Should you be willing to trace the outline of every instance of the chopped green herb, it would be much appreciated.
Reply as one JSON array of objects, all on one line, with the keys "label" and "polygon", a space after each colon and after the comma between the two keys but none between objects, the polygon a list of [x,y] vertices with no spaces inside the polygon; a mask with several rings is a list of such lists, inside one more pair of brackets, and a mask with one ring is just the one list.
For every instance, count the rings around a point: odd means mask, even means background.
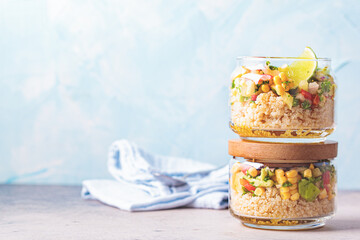
[{"label": "chopped green herb", "polygon": [[240,102],[244,102],[250,99],[250,97],[240,96]]},{"label": "chopped green herb", "polygon": [[266,182],[266,181],[270,180],[270,176],[268,175],[264,177],[264,181]]},{"label": "chopped green herb", "polygon": [[326,93],[330,91],[332,83],[331,82],[327,80],[328,81],[321,82],[320,87],[320,94]]},{"label": "chopped green herb", "polygon": [[272,70],[277,70],[278,68],[278,67],[270,65],[269,64],[269,69]]},{"label": "chopped green herb", "polygon": [[335,174],[336,173],[335,166],[333,165],[331,165],[331,170],[330,170],[332,174]]},{"label": "chopped green herb", "polygon": [[287,182],[283,183],[282,187],[289,187],[293,185],[288,181],[285,181]]},{"label": "chopped green herb", "polygon": [[242,187],[243,193],[242,195],[244,195],[249,192],[245,187]]},{"label": "chopped green herb", "polygon": [[322,177],[320,176],[315,178],[313,177],[308,178],[308,180],[312,183],[316,183],[321,180]]},{"label": "chopped green herb", "polygon": [[266,65],[269,65],[270,63],[270,61],[266,61]]},{"label": "chopped green herb", "polygon": [[302,108],[306,110],[312,109],[311,108],[311,103],[308,101],[304,101],[301,105]]},{"label": "chopped green herb", "polygon": [[293,107],[295,107],[299,105],[300,104],[300,100],[296,98],[293,98]]},{"label": "chopped green herb", "polygon": [[315,181],[315,183],[320,181],[322,177],[320,176],[318,177],[316,177],[314,183]]},{"label": "chopped green herb", "polygon": [[235,88],[235,78],[232,82],[232,88],[231,86],[232,89]]}]

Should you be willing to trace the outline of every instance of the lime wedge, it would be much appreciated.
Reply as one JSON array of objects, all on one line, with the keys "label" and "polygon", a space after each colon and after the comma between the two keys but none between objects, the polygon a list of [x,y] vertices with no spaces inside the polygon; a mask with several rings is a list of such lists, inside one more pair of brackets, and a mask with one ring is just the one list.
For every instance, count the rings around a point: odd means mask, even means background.
[{"label": "lime wedge", "polygon": [[[304,80],[308,80],[314,73],[317,67],[317,61],[297,60],[299,61],[295,61],[288,67],[287,72],[287,77],[295,82],[295,86],[298,86],[300,82]],[[304,59],[317,59],[317,58],[314,52],[310,47],[306,47],[302,53],[299,57],[299,58]]]}]

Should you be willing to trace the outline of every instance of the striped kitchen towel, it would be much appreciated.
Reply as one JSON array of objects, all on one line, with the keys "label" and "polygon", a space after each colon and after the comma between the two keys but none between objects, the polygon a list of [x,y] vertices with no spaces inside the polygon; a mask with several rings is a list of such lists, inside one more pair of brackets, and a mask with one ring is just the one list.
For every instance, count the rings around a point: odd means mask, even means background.
[{"label": "striped kitchen towel", "polygon": [[185,207],[219,209],[223,209],[228,207],[228,166],[217,168],[211,164],[199,162],[190,159],[171,157],[159,156],[148,153],[134,144],[126,140],[120,140],[113,143],[110,148],[108,159],[108,169],[114,179],[110,180],[100,179],[83,181],[82,197],[86,199],[96,199],[108,205],[116,207],[123,210],[134,211],[144,211],[177,208],[178,207]]}]

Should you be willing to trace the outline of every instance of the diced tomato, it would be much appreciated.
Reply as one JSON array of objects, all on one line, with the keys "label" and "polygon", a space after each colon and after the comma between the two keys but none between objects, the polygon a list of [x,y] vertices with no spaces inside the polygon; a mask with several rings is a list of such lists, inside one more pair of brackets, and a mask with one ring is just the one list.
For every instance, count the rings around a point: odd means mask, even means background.
[{"label": "diced tomato", "polygon": [[261,76],[263,77],[259,78],[264,81],[268,81],[272,79],[273,77],[274,76],[267,74],[265,74]]},{"label": "diced tomato", "polygon": [[254,191],[256,188],[249,183],[246,179],[240,179],[240,184],[245,187],[248,191]]},{"label": "diced tomato", "polygon": [[330,171],[325,171],[323,175],[323,182],[324,186],[325,186],[330,183]]},{"label": "diced tomato", "polygon": [[251,101],[256,101],[258,95],[255,94],[251,96]]},{"label": "diced tomato", "polygon": [[262,76],[261,74],[260,80],[259,78],[258,84],[261,84],[259,85],[263,84],[264,81],[269,81],[274,78],[272,77],[274,76],[267,74],[263,74]]},{"label": "diced tomato", "polygon": [[313,99],[313,105],[318,105],[320,101],[320,99],[319,95],[316,94],[314,98]]},{"label": "diced tomato", "polygon": [[331,172],[327,171],[325,173],[324,171],[323,178],[323,184],[327,192],[328,192],[332,189],[330,189],[330,184],[329,186],[330,182],[330,177],[331,179],[330,173]]},{"label": "diced tomato", "polygon": [[311,101],[312,101],[312,97],[311,93],[308,92],[302,89],[301,92],[302,95],[307,99]]},{"label": "diced tomato", "polygon": [[241,167],[241,171],[246,175],[247,174],[247,170],[251,168],[251,166],[246,164],[242,164]]}]

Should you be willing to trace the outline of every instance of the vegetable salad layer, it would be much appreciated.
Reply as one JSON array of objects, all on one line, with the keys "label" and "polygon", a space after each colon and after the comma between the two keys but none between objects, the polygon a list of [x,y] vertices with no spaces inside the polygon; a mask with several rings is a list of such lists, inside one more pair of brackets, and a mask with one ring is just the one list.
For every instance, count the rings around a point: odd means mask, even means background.
[{"label": "vegetable salad layer", "polygon": [[306,47],[302,54],[289,65],[285,64],[281,66],[273,66],[269,60],[264,64],[249,66],[239,66],[233,73],[231,79],[231,92],[230,101],[232,105],[235,102],[255,102],[259,94],[272,91],[284,101],[290,109],[299,105],[301,108],[310,110],[314,108],[323,106],[328,98],[334,98],[335,88],[334,78],[330,74],[330,70],[329,66],[318,68],[318,60],[312,48]]},{"label": "vegetable salad layer", "polygon": [[310,109],[323,106],[328,98],[334,98],[334,95],[336,86],[333,77],[330,75],[328,67],[323,68],[321,69],[317,68],[312,76],[307,80],[303,80],[296,82],[288,77],[289,67],[287,64],[281,67],[271,66],[269,61],[263,66],[258,66],[251,70],[243,66],[238,69],[240,73],[232,80],[231,89],[231,96],[230,100],[231,104],[238,101],[243,102],[255,102],[259,94],[271,91],[278,95],[287,105],[291,109],[292,107],[299,106],[304,109]]},{"label": "vegetable salad layer", "polygon": [[279,189],[280,195],[283,200],[289,199],[293,201],[296,201],[302,198],[307,201],[313,201],[317,199],[321,200],[326,198],[330,200],[334,198],[335,194],[336,175],[334,166],[327,160],[323,160],[323,161],[305,166],[286,168],[270,168],[262,164],[244,163],[237,162],[232,165],[231,172],[231,188],[236,192],[243,195],[250,193],[254,197],[258,197],[263,195],[267,188],[271,188],[273,187]]}]

